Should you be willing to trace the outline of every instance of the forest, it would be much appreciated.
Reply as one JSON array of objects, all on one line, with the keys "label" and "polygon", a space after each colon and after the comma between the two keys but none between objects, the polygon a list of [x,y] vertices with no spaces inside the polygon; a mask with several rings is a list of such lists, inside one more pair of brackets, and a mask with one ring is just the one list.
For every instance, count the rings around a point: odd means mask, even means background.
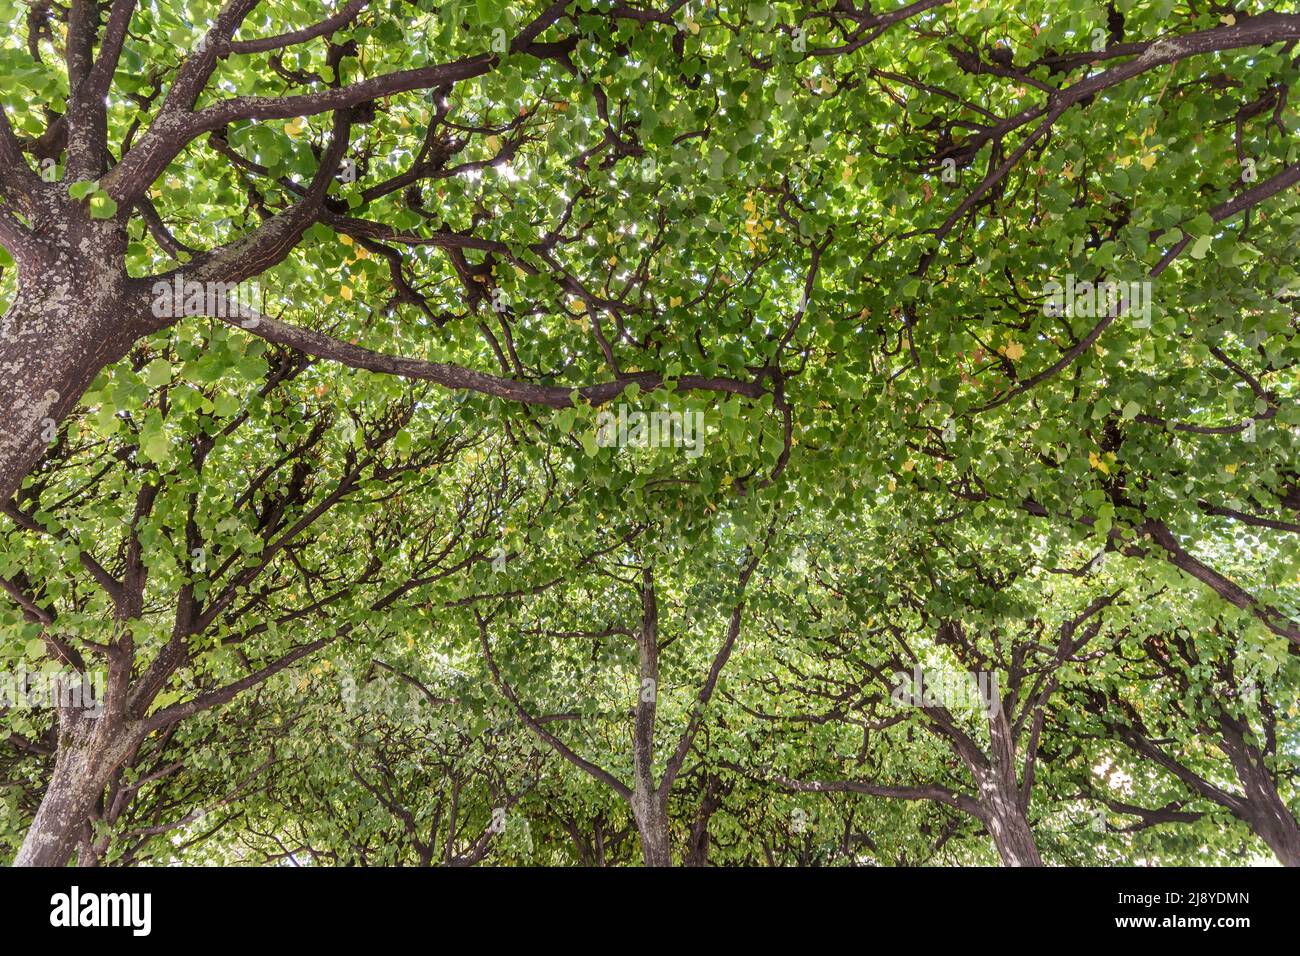
[{"label": "forest", "polygon": [[1300,10],[1295,3],[1223,0],[0,0],[0,862],[17,867],[974,867],[1300,866]]}]

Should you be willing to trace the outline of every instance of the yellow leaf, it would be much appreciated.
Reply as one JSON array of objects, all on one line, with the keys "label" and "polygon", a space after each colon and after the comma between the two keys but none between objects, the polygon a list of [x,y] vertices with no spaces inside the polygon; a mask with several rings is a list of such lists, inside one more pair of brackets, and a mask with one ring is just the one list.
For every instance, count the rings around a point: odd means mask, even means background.
[{"label": "yellow leaf", "polygon": [[339,239],[340,243],[349,246],[353,245],[353,240],[351,236],[344,234],[340,234]]},{"label": "yellow leaf", "polygon": [[912,459],[909,459],[903,463],[902,470],[905,472],[909,472],[913,471],[916,466],[916,462]]},{"label": "yellow leaf", "polygon": [[1015,342],[1011,342],[1003,348],[1003,354],[1009,359],[1014,362],[1022,358],[1025,353],[1024,347]]},{"label": "yellow leaf", "polygon": [[1239,468],[1239,464],[1235,463],[1224,465],[1224,471],[1230,474],[1235,474]]},{"label": "yellow leaf", "polygon": [[344,300],[351,301],[353,297],[353,291],[350,286],[345,285],[340,288],[340,295]]},{"label": "yellow leaf", "polygon": [[1110,469],[1107,463],[1094,452],[1090,452],[1088,458],[1089,463],[1092,468],[1103,472],[1103,474],[1110,475]]}]

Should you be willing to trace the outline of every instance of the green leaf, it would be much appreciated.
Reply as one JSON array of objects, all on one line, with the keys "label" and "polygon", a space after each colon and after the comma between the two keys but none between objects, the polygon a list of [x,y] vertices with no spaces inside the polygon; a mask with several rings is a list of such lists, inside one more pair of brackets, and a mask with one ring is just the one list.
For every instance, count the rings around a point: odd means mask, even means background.
[{"label": "green leaf", "polygon": [[159,387],[170,383],[173,373],[173,369],[170,363],[164,359],[158,358],[149,363],[143,371],[143,378],[146,384],[152,387]]},{"label": "green leaf", "polygon": [[92,197],[90,204],[90,213],[93,219],[107,219],[111,218],[116,214],[118,207],[117,203],[105,194],[101,193]]}]

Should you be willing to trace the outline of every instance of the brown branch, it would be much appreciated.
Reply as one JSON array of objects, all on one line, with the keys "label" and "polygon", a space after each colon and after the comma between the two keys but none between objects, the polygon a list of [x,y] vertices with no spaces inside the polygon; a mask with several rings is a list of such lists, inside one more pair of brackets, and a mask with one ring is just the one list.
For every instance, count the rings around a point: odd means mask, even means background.
[{"label": "brown branch", "polygon": [[522,705],[512,686],[503,679],[492,654],[487,633],[487,622],[482,616],[476,614],[482,651],[493,682],[511,705],[521,720],[535,735],[548,744],[566,760],[593,778],[609,787],[623,800],[628,801],[632,796],[632,789],[605,769],[582,757],[533,718]]},{"label": "brown branch", "polygon": [[370,0],[351,0],[348,4],[336,13],[312,26],[270,37],[238,41],[232,41],[229,46],[230,52],[236,54],[251,54],[265,52],[303,43],[321,36],[326,36],[335,32],[355,19],[367,5]]},{"label": "brown branch", "polygon": [[[629,385],[636,384],[644,393],[664,387],[665,377],[655,372],[627,373],[618,381],[574,387],[546,386],[499,377],[456,365],[390,355],[347,343],[322,333],[292,325],[267,317],[254,315],[241,320],[237,317],[218,317],[268,341],[290,347],[318,358],[330,359],[355,368],[433,382],[454,390],[471,391],[495,396],[523,404],[565,409],[573,404],[572,394],[576,391],[580,400],[596,406],[616,399]],[[756,381],[745,382],[727,378],[684,375],[676,380],[676,390],[713,392],[742,395],[756,400],[765,393],[764,387]]]}]

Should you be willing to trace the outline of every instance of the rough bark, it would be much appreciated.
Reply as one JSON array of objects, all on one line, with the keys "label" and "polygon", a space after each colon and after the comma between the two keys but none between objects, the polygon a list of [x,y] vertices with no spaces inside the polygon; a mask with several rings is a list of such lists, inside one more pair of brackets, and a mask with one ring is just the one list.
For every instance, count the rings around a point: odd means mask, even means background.
[{"label": "rough bark", "polygon": [[1003,864],[1007,866],[1043,866],[1028,820],[1028,790],[1017,781],[1015,736],[1004,711],[989,718],[990,750],[987,761],[970,768],[975,779],[977,791],[976,798],[980,808],[979,817],[986,827]]},{"label": "rough bark", "polygon": [[1300,825],[1274,790],[1270,789],[1267,795],[1261,798],[1260,804],[1253,804],[1247,819],[1248,824],[1256,835],[1267,844],[1281,864],[1288,867],[1300,867]]},{"label": "rough bark", "polygon": [[643,864],[648,867],[672,867],[672,856],[669,820],[665,804],[654,796],[647,796],[643,798],[634,797],[632,803],[633,812],[642,848]]},{"label": "rough bark", "polygon": [[1132,723],[1109,725],[1119,741],[1136,755],[1163,768],[1194,793],[1228,810],[1266,844],[1284,866],[1300,866],[1300,824],[1278,791],[1277,782],[1268,766],[1273,750],[1266,754],[1252,739],[1248,723],[1221,710],[1214,725],[1202,725],[1199,732],[1212,736],[1216,745],[1228,758],[1240,787],[1240,793],[1217,786],[1184,765],[1155,740],[1160,733],[1146,729],[1134,710],[1120,698],[1092,695],[1093,712],[1104,713],[1109,706],[1125,714]]},{"label": "rough bark", "polygon": [[14,860],[14,866],[58,867],[67,865],[78,846],[87,835],[86,827],[94,815],[94,809],[112,775],[127,756],[136,738],[133,727],[105,716],[96,718],[60,709],[60,739],[54,770],[36,815]]},{"label": "rough bark", "polygon": [[1019,867],[1030,866],[1042,866],[1042,861],[1026,816],[1014,793],[1009,794],[999,787],[994,786],[986,790],[981,786],[979,801],[983,812],[981,817],[993,841],[1003,865]]},{"label": "rough bark", "polygon": [[1264,755],[1247,738],[1245,725],[1223,715],[1220,720],[1222,735],[1221,747],[1230,759],[1243,790],[1244,799],[1233,810],[1270,849],[1282,865],[1290,867],[1300,866],[1300,824],[1279,794],[1276,783],[1266,765]]},{"label": "rough bark", "polygon": [[640,681],[634,721],[633,742],[634,786],[630,802],[642,847],[643,859],[646,866],[672,866],[669,822],[666,811],[666,796],[656,784],[653,770],[655,727],[659,673],[658,662],[658,619],[657,600],[652,571],[648,566],[642,573],[642,622],[637,634],[637,643]]},{"label": "rough bark", "polygon": [[708,865],[711,842],[709,825],[713,816],[721,806],[722,800],[720,779],[710,774],[706,780],[695,818],[690,827],[687,843],[683,855],[683,865],[690,867],[703,867]]},{"label": "rough bark", "polygon": [[0,322],[0,416],[6,424],[0,435],[0,502],[12,496],[55,438],[55,426],[75,405],[100,370],[124,356],[135,341],[160,326],[147,311],[141,289],[127,278],[121,262],[126,240],[125,230],[117,223],[81,220],[59,216],[50,232],[57,242],[19,259],[18,287],[14,300]]}]

